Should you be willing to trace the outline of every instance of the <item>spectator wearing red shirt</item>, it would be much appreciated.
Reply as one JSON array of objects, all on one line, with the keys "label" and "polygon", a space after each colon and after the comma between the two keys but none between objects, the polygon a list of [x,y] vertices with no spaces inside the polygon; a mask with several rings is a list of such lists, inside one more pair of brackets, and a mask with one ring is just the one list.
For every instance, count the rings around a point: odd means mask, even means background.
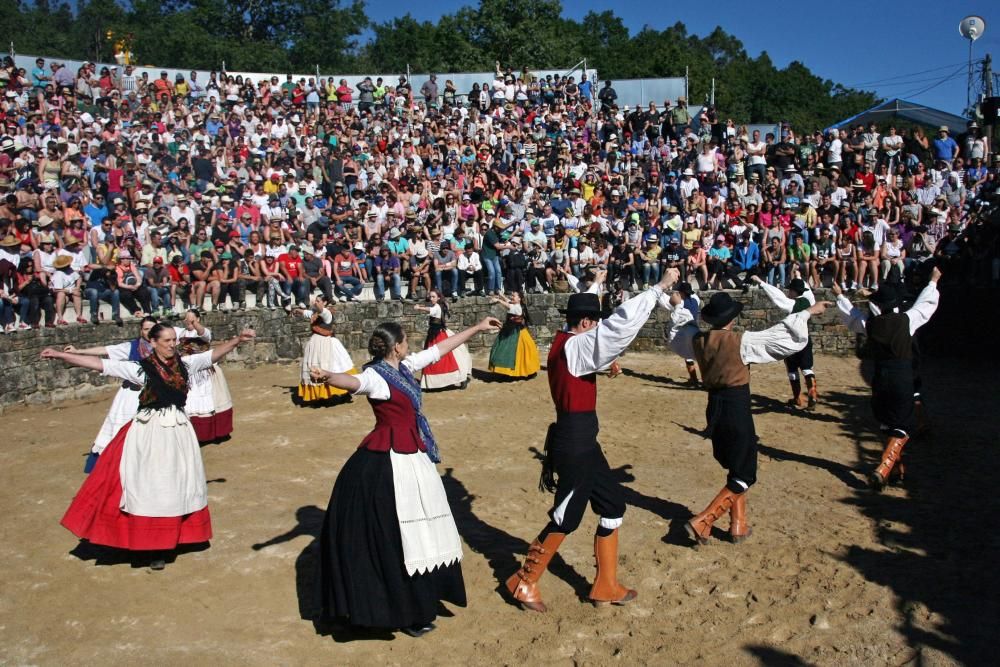
[{"label": "spectator wearing red shirt", "polygon": [[260,209],[252,203],[252,199],[249,192],[245,192],[242,197],[240,205],[236,209],[235,217],[242,220],[245,215],[249,215],[252,222],[255,227],[259,227],[261,218]]},{"label": "spectator wearing red shirt", "polygon": [[341,250],[332,260],[335,283],[335,292],[338,296],[347,301],[353,301],[359,296],[363,288],[362,282],[358,277],[360,271],[354,254],[348,246],[344,246]]},{"label": "spectator wearing red shirt", "polygon": [[868,165],[863,162],[859,165],[859,169],[855,176],[856,180],[860,180],[863,185],[865,191],[869,193],[873,191],[876,181],[876,175],[868,169]]},{"label": "spectator wearing red shirt", "polygon": [[173,304],[178,304],[178,298],[183,300],[193,307],[190,301],[191,281],[191,275],[189,266],[183,262],[183,256],[180,254],[174,254],[167,268],[170,275],[170,282],[172,290],[171,297]]},{"label": "spectator wearing red shirt", "polygon": [[286,253],[279,256],[277,260],[280,271],[290,286],[299,308],[305,308],[309,300],[310,288],[310,282],[305,278],[302,266],[302,259],[298,245],[291,245]]}]

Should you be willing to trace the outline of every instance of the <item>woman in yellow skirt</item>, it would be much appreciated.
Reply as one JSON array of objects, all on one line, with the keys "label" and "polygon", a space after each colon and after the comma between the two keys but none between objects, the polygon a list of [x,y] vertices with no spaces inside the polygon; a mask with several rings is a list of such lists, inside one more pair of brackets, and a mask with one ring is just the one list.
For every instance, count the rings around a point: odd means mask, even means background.
[{"label": "woman in yellow skirt", "polygon": [[323,295],[317,295],[313,302],[313,310],[294,309],[293,314],[304,317],[311,321],[312,334],[304,347],[301,369],[301,378],[297,394],[299,399],[304,403],[327,401],[331,399],[349,397],[345,391],[324,383],[315,383],[310,376],[310,368],[320,368],[329,372],[354,374],[358,373],[351,358],[342,344],[334,335],[333,313],[331,307]]},{"label": "woman in yellow skirt", "polygon": [[513,291],[507,299],[501,295],[490,300],[495,303],[501,303],[507,310],[507,317],[501,330],[491,349],[489,361],[489,371],[509,379],[525,379],[533,377],[540,369],[539,353],[536,344],[527,328],[530,320],[524,304],[524,296],[520,291]]}]

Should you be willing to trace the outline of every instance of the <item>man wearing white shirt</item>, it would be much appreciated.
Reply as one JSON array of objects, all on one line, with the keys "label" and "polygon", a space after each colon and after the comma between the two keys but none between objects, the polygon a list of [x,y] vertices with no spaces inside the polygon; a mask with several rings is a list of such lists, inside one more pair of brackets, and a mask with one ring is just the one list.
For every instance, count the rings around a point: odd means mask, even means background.
[{"label": "man wearing white shirt", "polygon": [[682,179],[679,186],[684,201],[687,201],[700,186],[698,180],[694,178],[694,173],[692,169],[688,168],[682,174]]},{"label": "man wearing white shirt", "polygon": [[482,276],[483,268],[479,254],[474,249],[472,244],[467,244],[462,252],[458,256],[458,262],[457,266],[459,273],[458,295],[461,297],[467,295],[466,286],[467,280],[472,278],[474,286],[474,295],[479,296],[483,296],[483,281]]},{"label": "man wearing white shirt", "polygon": [[829,194],[830,194],[831,202],[834,207],[839,208],[843,202],[847,199],[847,193],[844,187],[836,185]]},{"label": "man wearing white shirt", "polygon": [[523,566],[506,581],[506,589],[526,609],[543,613],[547,609],[541,598],[537,583],[566,536],[578,527],[589,503],[600,517],[595,538],[597,575],[588,597],[596,604],[624,604],[636,598],[637,592],[620,584],[617,578],[618,530],[622,523],[625,506],[621,485],[615,478],[597,440],[599,427],[596,410],[597,394],[596,374],[613,363],[635,338],[664,294],[677,280],[679,272],[670,269],[659,283],[622,304],[611,316],[603,320],[600,299],[595,293],[571,294],[566,311],[566,328],[556,334],[549,352],[547,368],[551,395],[556,409],[556,422],[550,425],[546,445],[546,459],[543,465],[542,484],[555,494],[550,521],[530,546]]},{"label": "man wearing white shirt", "polygon": [[191,206],[187,196],[183,194],[177,197],[177,204],[171,208],[170,213],[171,219],[177,224],[181,218],[186,219],[190,233],[194,233],[194,229],[198,215],[198,211]]},{"label": "man wearing white shirt", "polygon": [[880,463],[869,477],[870,485],[877,491],[884,487],[895,468],[902,475],[901,456],[910,436],[909,432],[914,415],[913,336],[920,327],[928,322],[937,308],[940,296],[937,287],[942,272],[934,267],[928,284],[921,292],[908,310],[903,311],[903,294],[898,283],[883,282],[869,300],[870,315],[866,315],[844,296],[840,287],[834,281],[833,290],[837,297],[837,305],[845,325],[854,333],[866,334],[865,357],[874,362],[871,405],[874,415],[881,425],[887,441]]},{"label": "man wearing white shirt", "polygon": [[717,292],[701,310],[701,318],[713,327],[707,334],[687,324],[693,322],[693,315],[684,307],[681,295],[676,293],[670,297],[668,307],[671,311],[670,346],[678,355],[697,360],[704,386],[708,391],[707,430],[712,442],[714,458],[728,471],[726,484],[704,511],[692,518],[685,526],[691,538],[700,544],[708,543],[713,523],[728,512],[730,516],[730,537],[735,544],[741,542],[751,534],[746,518],[746,492],[756,482],[757,464],[757,439],[751,409],[749,364],[778,361],[804,348],[808,341],[808,321],[811,315],[824,313],[826,302],[820,302],[804,310],[790,315],[777,325],[760,332],[734,332],[731,328],[744,306],[725,292]]},{"label": "man wearing white shirt", "polygon": [[766,152],[767,146],[765,142],[760,140],[760,130],[753,130],[752,141],[748,143],[747,147],[748,159],[748,179],[751,174],[757,174],[759,181],[763,182],[766,175]]}]

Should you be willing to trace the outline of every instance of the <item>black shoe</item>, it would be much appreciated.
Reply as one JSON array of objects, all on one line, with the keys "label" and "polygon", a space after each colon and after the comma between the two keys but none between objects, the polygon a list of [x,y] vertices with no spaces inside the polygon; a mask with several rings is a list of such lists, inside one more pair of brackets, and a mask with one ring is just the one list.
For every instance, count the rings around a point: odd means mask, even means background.
[{"label": "black shoe", "polygon": [[96,326],[99,322],[99,318],[98,314],[95,313],[91,315],[90,319],[90,323]]},{"label": "black shoe", "polygon": [[113,318],[113,322],[119,327],[123,327],[124,323],[121,317]]},{"label": "black shoe", "polygon": [[155,559],[151,561],[149,566],[151,570],[157,571],[164,570],[166,564],[164,559]]},{"label": "black shoe", "polygon": [[423,636],[436,629],[435,623],[429,623],[425,625],[417,625],[405,628],[401,628],[402,632],[411,637],[418,638]]}]

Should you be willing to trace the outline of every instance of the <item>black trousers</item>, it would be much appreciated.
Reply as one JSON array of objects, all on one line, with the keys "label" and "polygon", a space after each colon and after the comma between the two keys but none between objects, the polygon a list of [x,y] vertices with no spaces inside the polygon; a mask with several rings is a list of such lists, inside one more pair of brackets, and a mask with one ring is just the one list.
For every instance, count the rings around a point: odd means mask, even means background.
[{"label": "black trousers", "polygon": [[871,404],[874,415],[884,427],[901,434],[907,434],[914,415],[914,397],[913,362],[909,359],[875,361],[872,382],[872,395]]},{"label": "black trousers", "polygon": [[148,288],[141,286],[134,291],[123,289],[119,289],[120,295],[120,304],[129,312],[143,311],[147,313],[151,312],[151,300]]},{"label": "black trousers", "polygon": [[750,388],[747,384],[743,386],[709,390],[706,411],[707,429],[712,442],[714,458],[727,470],[727,487],[735,493],[742,493],[756,482],[757,466],[757,437],[751,411]]},{"label": "black trousers", "polygon": [[786,369],[789,375],[797,374],[799,370],[806,371],[811,371],[814,363],[811,337],[803,349],[791,355],[784,360]]},{"label": "black trousers", "polygon": [[472,273],[466,272],[465,271],[459,272],[459,282],[458,291],[460,296],[464,294],[467,290],[467,283],[470,277],[473,281],[474,290],[480,293],[483,289],[483,270],[479,270]]},{"label": "black trousers", "polygon": [[550,513],[551,520],[562,533],[569,534],[579,527],[588,505],[601,519],[601,527],[605,529],[618,528],[626,508],[622,489],[614,477],[597,439],[599,428],[596,412],[563,414],[550,426],[547,448],[557,479],[557,486],[553,508]]}]

